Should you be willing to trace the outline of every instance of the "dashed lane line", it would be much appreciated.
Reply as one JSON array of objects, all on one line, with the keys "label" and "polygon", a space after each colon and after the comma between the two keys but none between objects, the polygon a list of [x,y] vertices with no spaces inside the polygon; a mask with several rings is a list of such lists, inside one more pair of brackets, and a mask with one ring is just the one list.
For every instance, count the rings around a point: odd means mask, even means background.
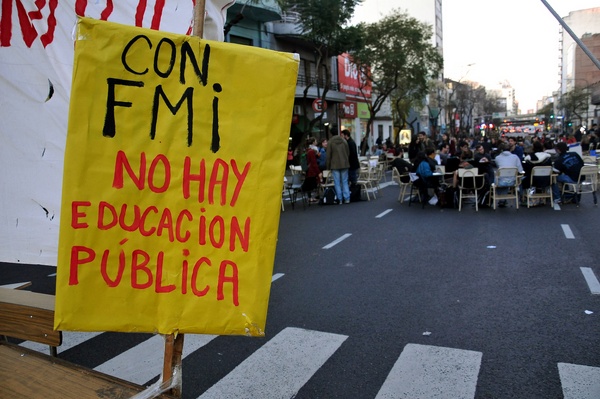
[{"label": "dashed lane line", "polygon": [[381,218],[388,214],[388,213],[392,212],[393,209],[389,209],[385,211],[376,216],[375,218]]},{"label": "dashed lane line", "polygon": [[569,239],[574,239],[575,237],[568,224],[561,224],[561,227],[566,238]]},{"label": "dashed lane line", "polygon": [[322,249],[329,249],[341,242],[352,235],[351,233],[347,233],[332,242],[324,246]]},{"label": "dashed lane line", "polygon": [[587,267],[580,267],[581,272],[582,272],[590,290],[591,294],[595,294],[596,295],[600,294],[600,283],[596,277],[592,269]]}]

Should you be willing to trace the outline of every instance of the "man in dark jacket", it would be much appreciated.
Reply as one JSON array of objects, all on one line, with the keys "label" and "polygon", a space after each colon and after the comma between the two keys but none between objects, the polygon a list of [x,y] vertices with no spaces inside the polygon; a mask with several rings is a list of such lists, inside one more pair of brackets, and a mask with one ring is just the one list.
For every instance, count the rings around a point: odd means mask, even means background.
[{"label": "man in dark jacket", "polygon": [[348,179],[351,184],[356,184],[358,180],[358,171],[360,167],[358,156],[357,146],[354,140],[352,139],[350,131],[345,128],[342,132],[342,136],[346,141],[348,145],[349,151],[349,162]]},{"label": "man in dark jacket", "polygon": [[[555,147],[556,152],[558,155],[553,166],[554,170],[560,173],[556,178],[556,182],[561,183],[577,183],[582,166],[583,168],[584,162],[577,152],[569,152],[567,144],[563,142],[558,142]],[[554,201],[556,202],[560,202],[560,191],[558,186],[556,183],[552,185]]]},{"label": "man in dark jacket", "polygon": [[332,130],[332,136],[328,142],[328,146],[326,152],[326,168],[332,172],[336,194],[339,203],[350,203],[350,196],[348,180],[349,158],[349,149],[348,144],[345,139],[338,135],[336,130]]}]

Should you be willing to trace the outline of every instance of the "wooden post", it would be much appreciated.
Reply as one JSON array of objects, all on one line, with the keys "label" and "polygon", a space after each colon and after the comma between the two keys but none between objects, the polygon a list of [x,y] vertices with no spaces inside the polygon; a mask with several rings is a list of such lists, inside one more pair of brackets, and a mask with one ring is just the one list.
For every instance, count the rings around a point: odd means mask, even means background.
[{"label": "wooden post", "polygon": [[[170,334],[165,337],[165,344],[163,370],[163,382],[170,380],[174,374],[174,369],[177,367],[182,374],[182,355],[184,339],[184,334],[177,334],[177,336]],[[193,35],[201,38],[203,37],[203,33],[205,10],[205,0],[196,0],[194,8],[194,14]],[[181,398],[181,385],[178,385],[171,388],[167,393],[177,398]],[[180,381],[183,376],[179,376]]]},{"label": "wooden post", "polygon": [[[163,369],[163,383],[172,378],[176,367],[178,368],[180,373],[182,373],[182,355],[184,338],[184,334],[177,334],[177,336],[170,334],[165,337],[165,345]],[[181,397],[181,386],[180,385],[171,388],[168,393],[173,396],[179,398]],[[177,377],[181,380],[181,376]]]},{"label": "wooden post", "polygon": [[193,35],[202,38],[203,36],[203,32],[205,12],[205,7],[206,5],[205,0],[196,0],[196,3],[194,7],[194,18]]}]

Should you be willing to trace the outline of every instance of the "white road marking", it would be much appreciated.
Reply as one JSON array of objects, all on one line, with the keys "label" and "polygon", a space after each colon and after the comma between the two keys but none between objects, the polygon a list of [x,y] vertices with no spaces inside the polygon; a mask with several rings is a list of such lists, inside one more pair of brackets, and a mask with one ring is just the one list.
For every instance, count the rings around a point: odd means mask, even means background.
[{"label": "white road marking", "polygon": [[600,368],[588,366],[565,363],[558,363],[558,367],[564,399],[596,399],[600,398]]},{"label": "white road marking", "polygon": [[282,273],[277,273],[272,276],[272,282],[273,282],[278,279],[284,276],[284,274]]},{"label": "white road marking", "polygon": [[[101,332],[74,332],[64,331],[63,336],[62,344],[57,348],[57,352],[60,353],[72,348],[84,342],[101,334]],[[38,342],[25,341],[19,345],[29,349],[44,353],[48,353],[48,345],[37,343]]]},{"label": "white road marking", "polygon": [[568,224],[561,224],[564,234],[567,239],[574,239],[575,237],[570,228]]},{"label": "white road marking", "polygon": [[322,249],[329,249],[338,244],[339,243],[352,235],[351,233],[347,233],[330,243],[323,247]]},{"label": "white road marking", "polygon": [[[150,338],[130,349],[112,358],[106,362],[93,369],[137,384],[144,384],[161,374],[163,365],[164,349],[164,337],[161,335],[155,335]],[[186,334],[184,340],[182,358],[184,358],[217,337],[216,335]]]},{"label": "white road marking", "polygon": [[381,218],[391,212],[392,212],[393,209],[389,209],[376,216],[376,218]]},{"label": "white road marking", "polygon": [[226,376],[214,385],[198,398],[211,399],[234,398],[238,399],[251,398],[293,398],[298,391],[342,344],[348,337],[344,335],[335,334],[288,327],[282,331],[251,355]]},{"label": "white road marking", "polygon": [[581,272],[582,272],[587,283],[591,293],[594,294],[600,294],[600,283],[596,277],[592,269],[587,267],[580,267]]},{"label": "white road marking", "polygon": [[476,385],[482,357],[481,352],[415,344],[407,344],[382,386],[375,399],[449,398],[458,399],[473,399],[475,395]]}]

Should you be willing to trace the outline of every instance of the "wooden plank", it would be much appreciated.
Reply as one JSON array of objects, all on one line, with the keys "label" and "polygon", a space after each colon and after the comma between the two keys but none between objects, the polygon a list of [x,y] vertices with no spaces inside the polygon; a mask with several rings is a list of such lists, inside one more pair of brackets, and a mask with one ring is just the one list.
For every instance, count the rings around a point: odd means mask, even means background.
[{"label": "wooden plank", "polygon": [[31,281],[29,281],[25,282],[15,283],[11,284],[1,285],[0,288],[9,289],[23,289],[28,287],[32,285]]},{"label": "wooden plank", "polygon": [[27,291],[9,290],[2,289],[0,292],[0,335],[3,335],[25,340],[33,341],[52,346],[57,346],[61,345],[62,335],[60,331],[54,331],[53,327],[54,321],[54,296],[50,295],[35,293]]},{"label": "wooden plank", "polygon": [[[177,334],[177,336],[170,334],[165,337],[164,361],[163,366],[163,381],[165,382],[174,377],[175,372],[181,375],[175,376],[181,383],[182,363],[182,358],[184,338],[184,334]],[[167,393],[177,398],[181,398],[181,385],[179,382],[177,385],[172,387]]]},{"label": "wooden plank", "polygon": [[0,302],[10,303],[40,308],[54,311],[55,307],[55,297],[52,295],[37,293],[29,291],[17,290],[10,290],[0,290]]},{"label": "wooden plank", "polygon": [[[128,398],[144,390],[146,388],[141,386],[67,362],[61,359],[54,358],[15,345],[0,343],[0,382],[0,398],[11,398],[78,399],[98,398],[111,399],[123,399]],[[162,395],[158,398],[172,398],[167,395]]]}]

